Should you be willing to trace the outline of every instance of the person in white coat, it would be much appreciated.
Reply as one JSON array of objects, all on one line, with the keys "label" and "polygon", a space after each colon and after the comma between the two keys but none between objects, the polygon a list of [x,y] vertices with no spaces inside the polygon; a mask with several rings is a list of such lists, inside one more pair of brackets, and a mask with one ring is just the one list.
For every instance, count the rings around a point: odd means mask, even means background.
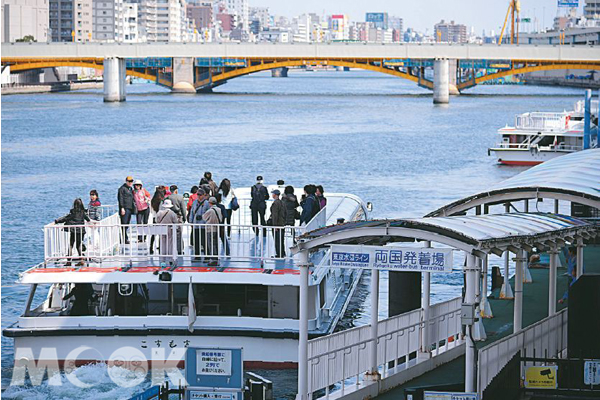
[{"label": "person in white coat", "polygon": [[156,224],[163,225],[167,225],[167,235],[160,235],[160,246],[161,262],[167,262],[174,255],[173,238],[174,225],[179,223],[178,216],[171,209],[173,206],[172,200],[167,198],[163,202],[156,216]]}]

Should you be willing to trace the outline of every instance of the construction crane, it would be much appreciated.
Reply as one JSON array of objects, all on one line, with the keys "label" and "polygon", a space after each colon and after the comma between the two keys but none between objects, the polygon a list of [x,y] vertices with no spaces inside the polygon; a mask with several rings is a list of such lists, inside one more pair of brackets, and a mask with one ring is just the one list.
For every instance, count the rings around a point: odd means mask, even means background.
[{"label": "construction crane", "polygon": [[[499,39],[498,45],[501,45],[503,40],[505,30],[507,26],[507,22],[510,14],[511,21],[510,22],[511,27],[510,38],[510,44],[518,43],[519,30],[520,10],[520,0],[509,0],[509,5]],[[515,24],[516,26],[516,33],[515,30]]]}]

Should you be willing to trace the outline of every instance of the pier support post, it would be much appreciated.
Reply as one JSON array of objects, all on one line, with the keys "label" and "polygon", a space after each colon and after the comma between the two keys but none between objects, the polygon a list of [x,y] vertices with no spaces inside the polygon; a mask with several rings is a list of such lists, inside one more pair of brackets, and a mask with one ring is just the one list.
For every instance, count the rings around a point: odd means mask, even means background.
[{"label": "pier support post", "polygon": [[103,74],[104,96],[104,102],[121,102],[126,100],[126,92],[125,88],[126,84],[126,65],[124,59],[115,57],[108,57],[103,60],[104,70]]},{"label": "pier support post", "polygon": [[553,316],[556,312],[556,301],[557,303],[556,294],[557,273],[558,255],[559,251],[555,248],[552,248],[549,252],[550,257],[549,274],[549,307],[548,316]]},{"label": "pier support post", "polygon": [[590,88],[585,91],[584,108],[584,124],[583,147],[584,150],[590,148],[591,136],[591,106],[592,92]]},{"label": "pier support post", "polygon": [[300,290],[299,325],[298,368],[298,389],[297,400],[308,400],[308,312],[308,295],[309,269],[308,250],[303,250],[300,254],[299,260],[300,278]]},{"label": "pier support post", "polygon": [[375,381],[379,380],[380,376],[378,369],[377,357],[378,339],[378,318],[379,308],[378,304],[379,298],[379,270],[375,269],[371,269],[371,312],[370,335],[371,342],[370,343],[370,370],[366,377],[368,380]]},{"label": "pier support post", "polygon": [[559,201],[560,200],[556,199],[554,201],[554,214],[559,214]]},{"label": "pier support post", "polygon": [[519,250],[514,260],[516,263],[515,281],[514,302],[514,310],[513,329],[513,333],[519,332],[522,328],[522,319],[523,297],[523,278],[524,264],[526,261],[523,250]]},{"label": "pier support post", "polygon": [[487,286],[488,268],[488,256],[486,255],[482,261],[482,293],[480,306],[481,308],[481,318],[493,318],[493,314],[491,308],[491,306],[487,298],[488,294]]},{"label": "pier support post", "polygon": [[173,83],[172,92],[177,93],[191,93],[195,94],[196,90],[194,86],[194,57],[173,57]]},{"label": "pier support post", "polygon": [[[475,381],[476,375],[476,351],[474,339],[472,333],[473,325],[469,326],[466,326],[466,340],[465,363],[465,392],[474,392],[476,389]],[[465,304],[474,304],[476,301],[477,269],[476,256],[467,253],[466,272]]]},{"label": "pier support post", "polygon": [[473,339],[477,341],[485,341],[487,338],[481,315],[481,306],[482,302],[481,297],[482,291],[481,287],[482,281],[482,261],[480,258],[476,258],[476,263],[477,267],[476,272],[476,303],[477,305],[476,310],[476,314],[475,323],[473,326]]},{"label": "pier support post", "polygon": [[[421,337],[421,351],[426,358],[430,355],[430,342],[429,330],[430,308],[430,297],[431,277],[430,272],[423,272],[423,279],[422,304],[423,314],[423,327]],[[426,240],[424,248],[431,248],[431,242]]]},{"label": "pier support post", "polygon": [[434,59],[434,71],[433,94],[433,104],[449,104],[449,63],[448,59]]},{"label": "pier support post", "polygon": [[584,253],[583,252],[585,247],[582,238],[578,238],[577,241],[576,263],[576,279],[580,278],[584,271],[584,262],[583,264],[584,259],[583,257]]},{"label": "pier support post", "polygon": [[284,77],[288,77],[288,73],[289,69],[288,67],[283,67],[279,68],[271,69],[272,77],[279,77],[283,78]]},{"label": "pier support post", "polygon": [[[503,278],[504,278],[503,284],[501,288],[500,295],[500,299],[511,300],[514,298],[513,292],[509,280],[509,262],[510,252],[507,250],[504,255],[504,274]],[[505,213],[510,213],[510,203],[505,203]]]}]

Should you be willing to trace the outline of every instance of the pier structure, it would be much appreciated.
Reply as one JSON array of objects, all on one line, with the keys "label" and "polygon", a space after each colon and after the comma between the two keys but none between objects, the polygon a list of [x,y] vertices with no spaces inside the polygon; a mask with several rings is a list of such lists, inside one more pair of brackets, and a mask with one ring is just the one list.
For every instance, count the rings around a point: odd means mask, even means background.
[{"label": "pier structure", "polygon": [[[491,80],[529,72],[562,69],[600,70],[600,46],[508,45],[404,44],[369,44],[337,43],[286,44],[223,43],[137,44],[100,43],[7,43],[2,45],[2,67],[10,67],[11,73],[63,66],[78,66],[105,70],[105,78],[108,83],[108,98],[124,100],[124,95],[114,89],[122,74],[114,72],[114,58],[125,63],[126,75],[150,80],[175,92],[208,92],[232,79],[261,71],[271,70],[273,76],[285,77],[290,68],[336,67],[343,69],[355,68],[378,72],[409,80],[422,87],[433,91],[433,103],[443,104],[449,102],[449,96]],[[425,70],[433,70],[433,81],[429,77]]]},{"label": "pier structure", "polygon": [[[300,290],[300,327],[298,399],[314,398],[316,391],[327,398],[361,399],[377,397],[404,398],[404,390],[413,385],[429,386],[465,382],[461,390],[483,396],[492,385],[492,380],[519,351],[561,358],[567,345],[567,316],[564,303],[556,305],[569,286],[568,277],[558,276],[559,250],[568,245],[580,249],[576,269],[579,273],[600,272],[600,246],[591,244],[583,251],[584,243],[596,243],[600,228],[589,217],[600,209],[600,149],[592,149],[564,156],[544,163],[496,185],[492,189],[452,203],[433,212],[424,218],[354,222],[321,228],[303,235],[293,251],[306,257],[312,251],[336,244],[365,245],[382,245],[403,242],[420,243],[422,248],[453,248],[455,253],[464,255],[465,293],[463,297],[432,305],[424,297],[423,308],[379,321],[376,300],[372,299],[371,325],[355,328],[310,340],[303,326],[302,311],[308,307],[307,292]],[[505,275],[506,282],[515,286],[513,302],[500,299],[498,288],[486,300],[494,311],[493,318],[482,319],[482,297],[486,295],[487,280],[481,279],[486,258],[514,255],[516,265],[514,278]],[[529,199],[554,199],[571,208],[565,214],[529,212]],[[524,285],[525,268],[529,264],[525,254],[534,250],[550,254],[548,268],[531,269],[531,282]],[[523,202],[524,211],[503,212],[507,202],[516,205]],[[310,266],[307,262],[301,269],[301,286],[307,284]],[[430,279],[424,279],[423,295],[430,295]],[[475,334],[478,324],[488,334],[478,339]],[[378,297],[378,285],[371,281],[371,296]],[[335,393],[329,393],[334,384],[340,388]],[[378,278],[378,271],[372,274],[373,281]],[[470,308],[480,310],[469,315]]]}]

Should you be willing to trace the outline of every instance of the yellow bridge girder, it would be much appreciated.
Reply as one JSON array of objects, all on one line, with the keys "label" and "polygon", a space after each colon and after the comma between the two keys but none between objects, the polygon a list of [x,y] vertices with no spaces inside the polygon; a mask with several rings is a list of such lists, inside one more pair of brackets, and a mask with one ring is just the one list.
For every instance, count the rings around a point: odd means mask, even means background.
[{"label": "yellow bridge girder", "polygon": [[[235,68],[222,72],[223,67],[210,69],[211,77],[195,83],[197,89],[224,83],[228,80],[257,72],[286,67],[313,66],[317,65],[356,68],[383,73],[412,81],[424,87],[433,88],[432,82],[393,68],[385,67],[383,59],[361,58],[346,59],[342,58],[246,58],[248,66]],[[575,69],[600,70],[600,61],[563,62],[559,61],[535,60],[512,60],[513,65],[522,65],[522,66],[478,77],[459,83],[456,88],[463,90],[486,81],[512,75],[544,70]],[[103,58],[75,58],[2,58],[2,65],[11,65],[11,71],[18,72],[27,70],[65,66],[75,66],[103,70]],[[132,76],[154,81],[164,86],[172,86],[171,82],[161,78],[156,68],[146,68],[142,71],[135,69],[127,69],[126,74]]]},{"label": "yellow bridge girder", "polygon": [[[35,69],[49,68],[65,66],[66,67],[76,67],[91,68],[99,70],[103,70],[104,68],[102,58],[87,58],[65,59],[22,59],[2,58],[2,64],[8,64],[11,68],[11,72],[18,72]],[[133,76],[154,81],[156,80],[156,75],[147,69],[146,72],[142,72],[128,68],[125,73],[129,76]]]},{"label": "yellow bridge girder", "polygon": [[[535,63],[530,61],[524,61],[522,62],[525,66],[497,72],[478,77],[473,80],[462,82],[456,86],[460,90],[468,88],[480,83],[496,79],[507,76],[527,73],[537,71],[549,70],[568,69],[600,70],[600,61],[596,62],[583,62],[579,63],[575,62],[570,62],[566,63],[560,62],[546,62],[535,65],[529,65]],[[517,60],[513,63],[519,63]]]},{"label": "yellow bridge girder", "polygon": [[[277,59],[248,59],[248,63],[257,62],[261,62],[257,64],[239,68],[224,72],[213,74],[212,77],[196,83],[196,87],[198,88],[257,72],[286,67],[311,66],[317,65],[341,67],[357,68],[379,72],[410,80],[419,83],[419,78],[410,74],[390,68],[383,67],[383,60],[377,59],[361,59],[360,61],[356,59],[349,60],[339,59],[301,58],[303,59],[287,59],[283,60]],[[425,86],[429,86],[430,81],[421,81]],[[371,64],[374,62],[380,62],[379,66]]]}]

